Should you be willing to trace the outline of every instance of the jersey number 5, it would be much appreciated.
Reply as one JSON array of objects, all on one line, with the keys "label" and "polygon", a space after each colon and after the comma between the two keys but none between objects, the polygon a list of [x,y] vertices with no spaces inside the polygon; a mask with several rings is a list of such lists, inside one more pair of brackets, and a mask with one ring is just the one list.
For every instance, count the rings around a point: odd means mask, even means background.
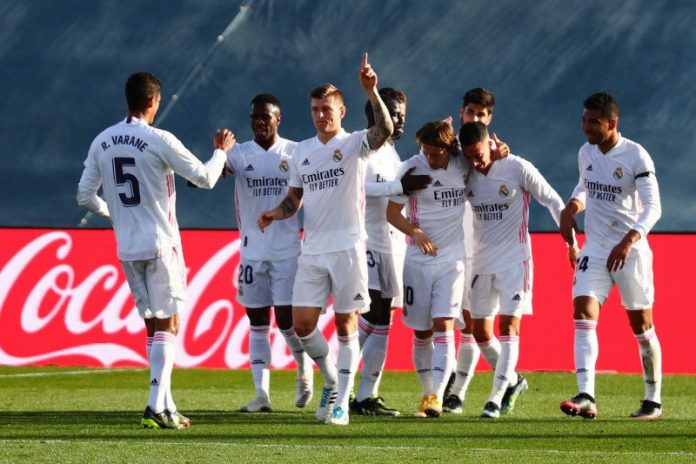
[{"label": "jersey number 5", "polygon": [[134,174],[130,173],[124,172],[124,166],[135,166],[135,158],[118,157],[113,158],[113,172],[116,185],[120,186],[125,184],[129,184],[132,195],[129,196],[125,193],[119,193],[119,197],[123,205],[127,207],[136,206],[140,203],[141,199],[140,195],[138,179]]}]

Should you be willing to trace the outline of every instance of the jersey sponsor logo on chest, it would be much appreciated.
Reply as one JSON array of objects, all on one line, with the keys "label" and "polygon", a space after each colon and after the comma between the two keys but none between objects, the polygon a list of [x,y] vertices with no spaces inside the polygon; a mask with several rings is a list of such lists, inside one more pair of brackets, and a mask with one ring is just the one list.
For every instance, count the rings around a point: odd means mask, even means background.
[{"label": "jersey sponsor logo on chest", "polygon": [[[441,188],[439,189],[433,190],[433,199],[441,203],[441,208],[448,208],[462,205],[465,200],[465,188]],[[437,184],[442,185],[437,179],[433,184],[434,187]]]},{"label": "jersey sponsor logo on chest", "polygon": [[311,192],[319,190],[325,190],[337,186],[342,176],[344,176],[345,172],[344,167],[335,168],[308,174],[302,174],[302,180],[304,187]]}]

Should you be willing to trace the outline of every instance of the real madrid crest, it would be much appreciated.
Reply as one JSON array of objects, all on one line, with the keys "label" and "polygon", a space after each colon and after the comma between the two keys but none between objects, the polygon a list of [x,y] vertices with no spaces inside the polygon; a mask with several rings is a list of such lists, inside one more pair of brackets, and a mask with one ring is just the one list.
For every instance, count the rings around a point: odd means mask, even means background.
[{"label": "real madrid crest", "polygon": [[623,171],[621,167],[617,167],[614,172],[613,175],[613,177],[617,180],[621,179],[623,176]]},{"label": "real madrid crest", "polygon": [[288,161],[286,160],[281,160],[279,167],[279,170],[282,172],[287,172],[289,168]]},{"label": "real madrid crest", "polygon": [[336,162],[338,162],[342,160],[342,154],[340,150],[338,149],[336,149],[333,154],[333,160]]},{"label": "real madrid crest", "polygon": [[509,191],[507,186],[505,185],[507,184],[501,184],[501,185],[498,192],[501,197],[506,197],[509,195]]}]

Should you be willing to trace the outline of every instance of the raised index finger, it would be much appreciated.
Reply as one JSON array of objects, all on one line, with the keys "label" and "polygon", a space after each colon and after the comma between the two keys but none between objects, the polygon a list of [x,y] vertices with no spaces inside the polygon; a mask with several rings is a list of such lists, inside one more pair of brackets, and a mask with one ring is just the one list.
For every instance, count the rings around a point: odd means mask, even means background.
[{"label": "raised index finger", "polygon": [[362,61],[361,66],[366,67],[368,63],[368,53],[366,52],[364,52],[362,57]]}]

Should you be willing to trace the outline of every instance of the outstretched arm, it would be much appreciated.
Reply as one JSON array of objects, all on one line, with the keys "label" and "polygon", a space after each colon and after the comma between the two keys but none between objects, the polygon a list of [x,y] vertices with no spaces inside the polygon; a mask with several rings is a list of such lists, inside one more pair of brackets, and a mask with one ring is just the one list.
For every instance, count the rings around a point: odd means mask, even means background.
[{"label": "outstretched arm", "polygon": [[257,225],[262,232],[275,220],[281,220],[290,217],[298,211],[302,203],[303,189],[299,187],[290,187],[287,196],[283,199],[279,205],[271,210],[261,212],[257,221]]},{"label": "outstretched arm", "polygon": [[391,135],[393,131],[393,124],[387,108],[379,95],[377,88],[378,81],[378,77],[372,67],[368,62],[368,54],[364,52],[363,56],[359,76],[360,83],[367,95],[371,104],[375,119],[375,125],[368,129],[367,138],[371,150],[375,150],[381,147],[384,143]]}]

